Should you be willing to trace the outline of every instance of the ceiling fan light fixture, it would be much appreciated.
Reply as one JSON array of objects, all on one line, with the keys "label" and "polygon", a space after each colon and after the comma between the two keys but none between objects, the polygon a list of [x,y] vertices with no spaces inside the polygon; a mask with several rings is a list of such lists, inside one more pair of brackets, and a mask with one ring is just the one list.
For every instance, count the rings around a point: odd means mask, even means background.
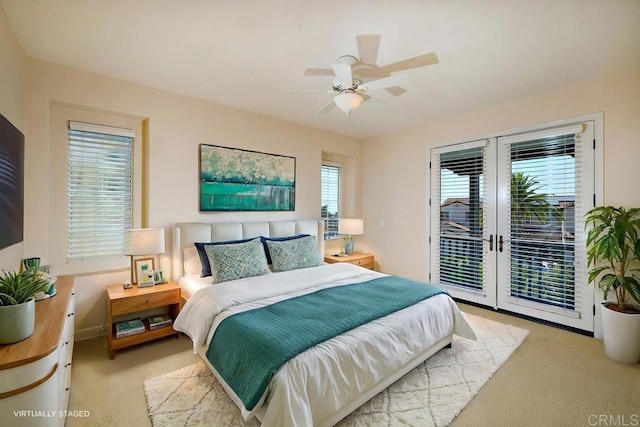
[{"label": "ceiling fan light fixture", "polygon": [[351,92],[344,92],[334,97],[334,102],[339,109],[348,114],[352,111],[358,109],[364,100],[364,98],[358,94]]}]

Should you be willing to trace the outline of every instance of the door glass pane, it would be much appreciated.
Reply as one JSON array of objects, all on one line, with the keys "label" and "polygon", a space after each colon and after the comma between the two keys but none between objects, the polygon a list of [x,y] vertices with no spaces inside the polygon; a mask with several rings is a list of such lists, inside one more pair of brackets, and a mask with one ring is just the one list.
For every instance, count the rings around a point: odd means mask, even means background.
[{"label": "door glass pane", "polygon": [[440,272],[439,283],[483,291],[483,243],[482,239],[484,187],[483,183],[484,157],[484,148],[479,147],[440,154],[440,236],[439,240]]},{"label": "door glass pane", "polygon": [[575,149],[575,139],[573,134],[558,137],[528,141],[511,145],[510,227],[511,249],[511,282],[510,295],[515,298],[528,300],[572,311],[575,307],[575,194],[576,172]]}]

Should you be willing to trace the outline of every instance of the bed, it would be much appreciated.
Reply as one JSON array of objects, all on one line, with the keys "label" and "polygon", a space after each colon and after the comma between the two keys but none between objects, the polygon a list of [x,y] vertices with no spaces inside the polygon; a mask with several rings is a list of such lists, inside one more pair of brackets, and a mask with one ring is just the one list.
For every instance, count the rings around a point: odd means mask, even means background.
[{"label": "bed", "polygon": [[[185,304],[173,327],[191,337],[196,351],[223,386],[246,420],[256,417],[266,426],[332,426],[442,348],[451,345],[453,333],[474,340],[474,332],[450,297],[433,288],[345,263],[323,264],[322,222],[311,220],[287,221],[230,223],[179,223],[174,226],[173,263],[174,279],[181,287]],[[258,242],[267,254],[270,271],[264,271],[263,261],[259,261],[259,273],[225,277],[227,262],[238,262],[237,251],[224,262],[215,258],[226,251],[239,250],[258,253]],[[210,261],[213,276],[202,277],[206,258]],[[319,321],[314,316],[326,309],[332,321]],[[252,262],[242,261],[231,270],[241,270]],[[196,250],[195,244],[204,242],[208,256],[202,257],[202,245]],[[395,308],[383,307],[390,300],[399,305]],[[280,349],[291,356],[281,361]],[[416,298],[416,288],[426,294]]]}]

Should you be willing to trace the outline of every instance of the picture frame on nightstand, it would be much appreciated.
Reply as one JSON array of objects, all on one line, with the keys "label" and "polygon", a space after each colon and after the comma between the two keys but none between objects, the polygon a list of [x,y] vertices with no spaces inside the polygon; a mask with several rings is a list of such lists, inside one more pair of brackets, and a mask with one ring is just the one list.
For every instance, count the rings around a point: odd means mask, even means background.
[{"label": "picture frame on nightstand", "polygon": [[153,270],[154,282],[156,284],[160,284],[167,283],[167,279],[165,279],[163,274],[162,270]]},{"label": "picture frame on nightstand", "polygon": [[150,272],[143,271],[142,273],[141,280],[139,280],[137,284],[139,288],[150,287],[155,286],[153,271],[148,271]]},{"label": "picture frame on nightstand", "polygon": [[140,258],[134,260],[135,281],[139,287],[143,287],[154,286],[154,258],[150,257],[146,258]]}]

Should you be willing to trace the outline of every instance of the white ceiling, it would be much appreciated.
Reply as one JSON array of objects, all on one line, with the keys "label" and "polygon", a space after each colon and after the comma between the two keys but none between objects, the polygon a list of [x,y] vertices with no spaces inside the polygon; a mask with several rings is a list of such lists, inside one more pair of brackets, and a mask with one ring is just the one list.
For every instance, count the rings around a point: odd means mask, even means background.
[{"label": "white ceiling", "polygon": [[[37,58],[359,138],[366,138],[418,126],[433,119],[500,104],[558,88],[605,73],[640,69],[640,0],[447,0],[434,1],[424,0],[320,0],[0,0],[1,4],[26,55]],[[332,99],[329,93],[290,93],[294,91],[331,89],[332,76],[304,76],[306,68],[328,68],[340,55],[358,55],[356,35],[381,35],[377,64],[383,65],[435,51],[440,63],[410,71],[412,83],[403,95],[395,97],[383,90],[374,94],[389,104],[368,100],[349,118],[336,108],[325,114],[316,113]]]}]

